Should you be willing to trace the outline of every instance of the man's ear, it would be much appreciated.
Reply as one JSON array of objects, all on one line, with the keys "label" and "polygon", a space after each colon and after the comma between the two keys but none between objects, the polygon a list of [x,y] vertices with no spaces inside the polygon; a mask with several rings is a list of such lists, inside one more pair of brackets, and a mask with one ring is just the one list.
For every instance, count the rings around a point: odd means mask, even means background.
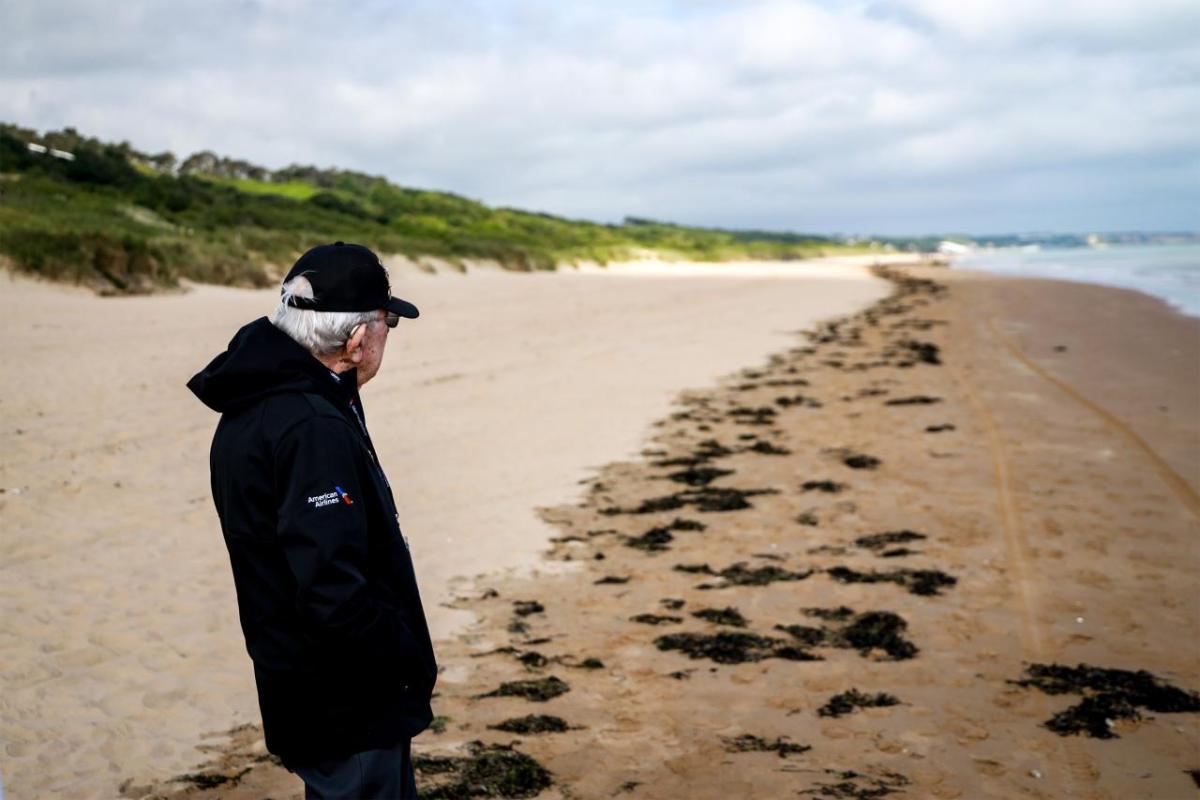
[{"label": "man's ear", "polygon": [[367,330],[368,325],[364,323],[357,325],[350,338],[345,345],[345,360],[357,365],[363,358],[362,344]]}]

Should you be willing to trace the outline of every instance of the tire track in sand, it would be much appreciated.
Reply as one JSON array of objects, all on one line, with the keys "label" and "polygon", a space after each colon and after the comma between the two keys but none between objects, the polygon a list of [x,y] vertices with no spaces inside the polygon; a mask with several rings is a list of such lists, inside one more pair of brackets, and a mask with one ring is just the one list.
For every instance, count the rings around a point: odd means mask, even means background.
[{"label": "tire track in sand", "polygon": [[1023,353],[1015,343],[998,329],[993,318],[988,318],[987,325],[994,337],[1008,350],[1011,355],[1039,376],[1059,389],[1068,396],[1097,415],[1107,428],[1125,439],[1148,459],[1155,470],[1184,506],[1195,516],[1200,518],[1200,496],[1180,474],[1172,467],[1135,431],[1110,412],[1084,395],[1064,380],[1051,373]]},{"label": "tire track in sand", "polygon": [[[1031,576],[1028,538],[1018,511],[1011,477],[1010,456],[997,420],[977,387],[967,374],[950,359],[947,364],[952,377],[983,424],[994,469],[1007,561],[1017,584],[1021,621],[1021,645],[1026,661],[1046,662],[1045,640],[1038,618],[1040,603],[1037,589]],[[1094,798],[1099,796],[1090,792],[1085,795],[1079,794],[1079,787],[1096,784],[1098,771],[1088,755],[1074,742],[1055,736],[1062,763],[1067,767],[1063,774],[1062,787],[1067,798]],[[966,331],[960,310],[954,309],[955,328]],[[1046,713],[1046,698],[1038,698],[1039,715]]]}]

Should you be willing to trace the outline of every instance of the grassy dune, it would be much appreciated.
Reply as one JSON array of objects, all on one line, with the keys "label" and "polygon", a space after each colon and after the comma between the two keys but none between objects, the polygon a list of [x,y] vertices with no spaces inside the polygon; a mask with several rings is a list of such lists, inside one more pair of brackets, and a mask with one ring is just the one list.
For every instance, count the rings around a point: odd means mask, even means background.
[{"label": "grassy dune", "polygon": [[[461,259],[491,259],[512,270],[540,270],[585,260],[603,263],[649,254],[679,260],[791,259],[869,250],[879,245],[851,245],[823,236],[705,229],[631,218],[619,225],[607,225],[506,208],[494,208],[453,194],[400,187],[382,178],[347,171],[295,166],[275,171],[205,153],[195,154],[179,165],[170,153],[152,155],[138,152],[127,143],[112,144],[85,137],[72,129],[44,134],[0,124],[0,251],[16,268],[53,279],[88,284],[103,292],[130,293],[175,286],[180,278],[238,286],[263,286],[272,283],[300,252],[315,244],[339,239],[362,242],[382,253]],[[73,160],[28,150],[30,141],[73,154]]]}]

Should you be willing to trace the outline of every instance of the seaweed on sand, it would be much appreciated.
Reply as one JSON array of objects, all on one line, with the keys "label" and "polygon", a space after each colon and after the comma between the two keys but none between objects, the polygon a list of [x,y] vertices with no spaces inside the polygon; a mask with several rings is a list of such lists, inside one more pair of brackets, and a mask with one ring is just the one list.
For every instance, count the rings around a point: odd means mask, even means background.
[{"label": "seaweed on sand", "polygon": [[699,588],[707,589],[724,588],[731,585],[752,586],[760,586],[779,581],[793,581],[808,578],[814,571],[794,572],[775,565],[750,568],[743,562],[739,562],[718,571],[714,570],[707,564],[690,565],[678,564],[673,568],[677,571],[696,574],[704,574],[725,579],[726,584],[702,584]]},{"label": "seaweed on sand", "polygon": [[754,444],[747,448],[747,452],[753,452],[766,455],[790,455],[791,451],[785,448],[777,446],[769,441],[763,440],[757,440]]},{"label": "seaweed on sand", "polygon": [[823,405],[820,401],[802,394],[798,394],[793,396],[780,396],[775,399],[775,403],[782,408],[787,408],[792,406],[796,406],[808,408],[821,408]]},{"label": "seaweed on sand", "polygon": [[811,480],[803,483],[800,488],[802,492],[815,491],[819,491],[827,493],[839,493],[848,487],[844,484],[828,480]]},{"label": "seaweed on sand", "polygon": [[824,646],[856,650],[865,657],[875,650],[883,651],[892,660],[905,660],[914,657],[918,651],[917,647],[903,635],[907,628],[907,622],[896,613],[885,611],[870,611],[848,617],[841,615],[841,609],[832,610],[810,609],[808,615],[845,623],[839,627],[827,626],[817,627],[801,625],[775,625],[776,629],[786,632],[806,647]]},{"label": "seaweed on sand", "polygon": [[734,607],[726,607],[721,609],[713,608],[707,608],[692,612],[692,616],[696,617],[715,624],[737,627],[746,627],[747,621],[743,615]]},{"label": "seaweed on sand", "polygon": [[1017,685],[1036,688],[1050,695],[1071,693],[1084,696],[1081,702],[1055,715],[1043,725],[1063,736],[1082,733],[1100,739],[1117,738],[1110,721],[1117,719],[1140,719],[1139,708],[1159,713],[1200,713],[1200,694],[1175,687],[1145,670],[1132,671],[1098,667],[1082,664],[1072,667],[1056,664],[1035,664],[1026,667],[1026,678],[1012,682]]},{"label": "seaweed on sand", "polygon": [[569,691],[569,685],[555,676],[544,678],[504,682],[494,691],[476,696],[477,698],[500,697],[518,697],[536,702],[544,702]]},{"label": "seaweed on sand", "polygon": [[819,783],[813,788],[800,793],[838,800],[876,800],[897,792],[910,783],[905,776],[887,770],[877,776],[856,772],[852,770],[840,770],[826,769],[826,773],[835,776],[838,780],[832,783]]},{"label": "seaweed on sand", "polygon": [[677,517],[669,525],[652,528],[641,535],[636,537],[627,537],[624,542],[627,546],[650,552],[656,552],[670,549],[666,546],[673,540],[672,530],[691,531],[703,531],[707,527],[702,523]]},{"label": "seaweed on sand", "polygon": [[927,539],[926,535],[909,530],[900,530],[868,535],[856,538],[853,543],[858,547],[875,551],[879,551],[892,544],[900,544]]},{"label": "seaweed on sand", "polygon": [[727,752],[776,752],[780,758],[786,758],[793,754],[803,753],[812,749],[810,745],[802,745],[786,741],[786,737],[781,737],[771,741],[749,734],[744,734],[737,737],[723,739]]},{"label": "seaweed on sand", "polygon": [[527,616],[531,614],[540,613],[544,612],[544,606],[539,602],[535,600],[527,601],[513,601],[514,613],[519,616]]},{"label": "seaweed on sand", "polygon": [[858,453],[848,453],[842,456],[842,463],[853,469],[862,469],[873,470],[877,468],[881,463],[880,459],[869,455]]},{"label": "seaweed on sand", "polygon": [[703,466],[691,466],[684,470],[672,473],[667,476],[670,480],[690,486],[703,486],[707,485],[717,478],[732,474],[735,470]]},{"label": "seaweed on sand", "polygon": [[664,651],[679,650],[693,659],[709,659],[720,664],[734,664],[759,661],[768,658],[782,658],[790,660],[819,660],[819,657],[786,645],[780,639],[741,631],[722,631],[715,634],[685,632],[663,635],[654,640],[655,646]]},{"label": "seaweed on sand", "polygon": [[802,609],[807,616],[830,621],[843,621],[848,619],[854,615],[854,610],[846,606],[839,606],[830,608],[824,607],[811,607]]},{"label": "seaweed on sand", "polygon": [[886,707],[898,705],[900,701],[895,696],[885,693],[867,694],[852,688],[850,690],[832,696],[827,703],[818,709],[818,715],[822,717],[838,717],[851,713],[857,708]]},{"label": "seaweed on sand", "polygon": [[517,660],[521,662],[527,669],[534,670],[544,667],[549,663],[549,659],[542,654],[536,651],[527,651],[517,656]]},{"label": "seaweed on sand", "polygon": [[667,624],[676,624],[683,621],[681,617],[669,615],[661,615],[650,613],[643,613],[630,617],[630,621],[642,624],[654,625]]},{"label": "seaweed on sand", "polygon": [[690,456],[678,457],[651,462],[653,466],[662,467],[672,466],[695,467],[708,462],[713,459],[729,455],[735,452],[714,439],[707,439],[698,443]]},{"label": "seaweed on sand", "polygon": [[624,584],[629,582],[631,576],[626,576],[606,575],[593,582],[594,584],[599,585],[613,584],[616,585]]},{"label": "seaweed on sand", "polygon": [[638,506],[631,509],[623,509],[615,506],[603,509],[599,512],[606,515],[627,514],[643,514],[676,509],[691,505],[701,512],[716,512],[740,510],[752,507],[746,498],[758,495],[777,494],[777,489],[743,489],[703,486],[694,489],[682,491],[671,495],[643,500]]},{"label": "seaweed on sand", "polygon": [[775,409],[769,406],[759,407],[735,407],[728,412],[736,423],[750,425],[768,425],[772,423],[777,413]]},{"label": "seaweed on sand", "polygon": [[916,595],[927,596],[940,595],[943,587],[955,586],[957,579],[939,570],[926,570],[898,569],[885,572],[874,571],[866,572],[858,571],[845,566],[836,566],[825,570],[830,576],[842,583],[863,583],[892,582],[904,587],[909,592]]},{"label": "seaweed on sand", "polygon": [[[413,754],[413,768],[421,778],[421,797],[430,800],[467,800],[471,798],[532,798],[552,784],[551,774],[530,756],[503,745],[485,745],[481,742],[475,741],[467,744],[468,755],[464,757],[433,756]],[[427,776],[440,776],[434,781],[427,781]]]},{"label": "seaweed on sand", "polygon": [[636,537],[627,537],[624,542],[629,547],[650,552],[659,552],[669,549],[668,544],[675,538],[666,527],[655,527]]},{"label": "seaweed on sand", "polygon": [[906,349],[912,357],[921,362],[933,365],[939,365],[942,363],[939,356],[940,348],[936,344],[928,342],[923,342],[915,340],[905,340],[898,343],[900,347]]},{"label": "seaweed on sand", "polygon": [[892,399],[885,401],[883,405],[890,406],[902,406],[927,405],[936,404],[942,402],[942,398],[938,397],[922,395],[912,396]]},{"label": "seaweed on sand", "polygon": [[551,715],[535,715],[531,714],[522,717],[512,718],[495,725],[488,726],[489,728],[517,734],[534,734],[564,732],[569,729],[568,723],[559,717]]},{"label": "seaweed on sand", "polygon": [[250,772],[251,767],[247,767],[232,776],[214,772],[190,773],[171,778],[171,782],[189,783],[202,790],[215,788],[219,786],[235,786],[246,773]]}]

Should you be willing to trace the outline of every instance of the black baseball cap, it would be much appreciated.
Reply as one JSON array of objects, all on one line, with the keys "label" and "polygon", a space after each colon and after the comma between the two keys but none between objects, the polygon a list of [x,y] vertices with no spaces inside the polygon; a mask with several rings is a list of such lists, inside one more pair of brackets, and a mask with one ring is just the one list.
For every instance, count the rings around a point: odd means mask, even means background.
[{"label": "black baseball cap", "polygon": [[321,311],[365,311],[384,309],[405,318],[416,319],[420,313],[413,303],[392,296],[387,273],[377,256],[366,246],[338,241],[333,243],[314,247],[303,254],[295,263],[283,280],[284,284],[296,277],[303,275],[312,285],[314,297],[310,299],[291,296],[288,304],[298,308]]}]

